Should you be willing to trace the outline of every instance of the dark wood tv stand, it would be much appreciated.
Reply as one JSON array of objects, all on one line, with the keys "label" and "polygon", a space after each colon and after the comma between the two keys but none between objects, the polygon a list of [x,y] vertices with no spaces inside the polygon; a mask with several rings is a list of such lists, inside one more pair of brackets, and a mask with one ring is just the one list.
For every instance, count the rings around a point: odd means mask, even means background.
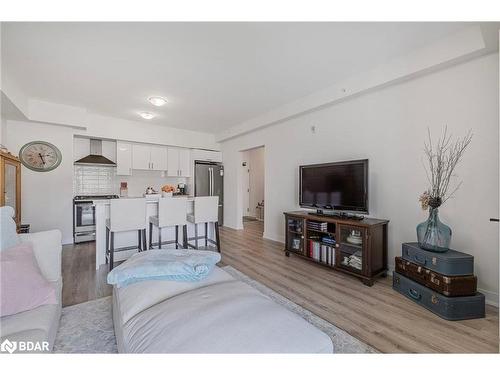
[{"label": "dark wood tv stand", "polygon": [[293,212],[285,212],[285,252],[286,256],[293,254],[338,271],[360,278],[365,285],[372,286],[378,276],[386,277],[387,273],[387,242],[388,220],[370,218],[358,219],[350,219],[336,216],[324,215],[318,215],[313,212],[303,211],[295,211]]}]

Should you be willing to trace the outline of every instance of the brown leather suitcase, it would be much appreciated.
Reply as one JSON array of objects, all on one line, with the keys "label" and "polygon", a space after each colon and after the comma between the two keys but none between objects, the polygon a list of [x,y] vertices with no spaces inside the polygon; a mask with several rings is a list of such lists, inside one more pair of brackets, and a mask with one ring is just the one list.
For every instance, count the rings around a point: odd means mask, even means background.
[{"label": "brown leather suitcase", "polygon": [[462,276],[448,276],[437,273],[426,268],[406,260],[400,257],[395,257],[395,265],[396,263],[395,271],[437,292],[449,297],[458,296],[470,296],[475,294],[477,290],[477,279],[474,275]]}]

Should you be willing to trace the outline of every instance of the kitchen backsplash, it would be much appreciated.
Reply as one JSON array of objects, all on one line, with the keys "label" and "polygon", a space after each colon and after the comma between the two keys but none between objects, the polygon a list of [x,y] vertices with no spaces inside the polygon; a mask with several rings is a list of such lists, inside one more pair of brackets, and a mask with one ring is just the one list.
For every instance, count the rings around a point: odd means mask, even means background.
[{"label": "kitchen backsplash", "polygon": [[116,176],[116,168],[92,166],[74,166],[74,195],[94,195],[119,194],[120,182],[127,182],[128,186],[128,196],[142,196],[148,186],[152,186],[156,190],[160,190],[163,185],[168,184],[176,185],[181,182],[187,183],[186,178],[168,177],[161,177],[161,172],[134,170],[132,176]]},{"label": "kitchen backsplash", "polygon": [[73,180],[74,195],[96,195],[115,194],[116,189],[115,182],[115,177],[116,169],[108,167],[89,166],[75,165],[74,170],[74,182]]}]

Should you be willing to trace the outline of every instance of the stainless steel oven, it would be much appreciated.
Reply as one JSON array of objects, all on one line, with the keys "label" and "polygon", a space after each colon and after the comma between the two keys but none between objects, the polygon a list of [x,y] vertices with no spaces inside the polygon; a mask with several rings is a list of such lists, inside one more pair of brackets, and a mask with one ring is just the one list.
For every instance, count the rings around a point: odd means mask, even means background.
[{"label": "stainless steel oven", "polygon": [[73,202],[73,219],[74,239],[74,243],[77,243],[89,241],[95,241],[96,233],[95,235],[96,227],[95,207],[93,201],[95,199],[114,199],[119,197],[116,195],[105,195],[101,196],[75,196]]},{"label": "stainless steel oven", "polygon": [[74,200],[74,242],[77,243],[95,240],[95,207],[92,200],[87,201],[81,200]]}]

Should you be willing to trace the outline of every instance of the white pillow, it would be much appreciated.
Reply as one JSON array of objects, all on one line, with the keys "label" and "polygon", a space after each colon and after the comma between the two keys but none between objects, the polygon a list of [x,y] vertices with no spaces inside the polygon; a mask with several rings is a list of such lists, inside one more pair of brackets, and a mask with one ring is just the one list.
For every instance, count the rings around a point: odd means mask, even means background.
[{"label": "white pillow", "polygon": [[20,243],[20,239],[17,233],[16,228],[16,224],[14,220],[15,212],[13,208],[9,206],[0,207],[0,251],[17,245]]}]

